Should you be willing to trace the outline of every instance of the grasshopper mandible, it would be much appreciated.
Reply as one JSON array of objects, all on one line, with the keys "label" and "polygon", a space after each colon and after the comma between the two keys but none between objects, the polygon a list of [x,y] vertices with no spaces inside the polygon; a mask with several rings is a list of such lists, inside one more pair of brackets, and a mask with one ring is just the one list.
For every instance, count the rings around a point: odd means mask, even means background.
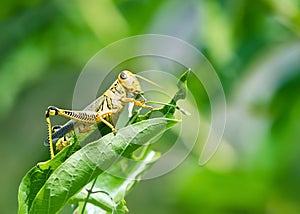
[{"label": "grasshopper mandible", "polygon": [[[99,97],[83,110],[81,111],[66,110],[58,108],[54,106],[49,106],[45,114],[48,127],[48,140],[46,140],[46,144],[49,144],[50,150],[51,160],[54,156],[53,139],[57,140],[61,138],[66,139],[65,135],[73,129],[75,123],[84,124],[94,124],[102,122],[107,126],[115,133],[117,131],[112,123],[112,117],[117,115],[121,112],[124,107],[125,103],[130,102],[137,106],[144,108],[148,108],[152,109],[152,107],[145,104],[145,100],[137,100],[126,95],[130,94],[131,96],[142,95],[143,93],[136,75],[127,70],[123,70],[125,71],[120,72],[117,79],[104,94]],[[71,120],[62,127],[58,126],[53,126],[52,128],[50,116],[59,115],[71,119]],[[59,146],[56,142],[57,148],[61,147],[60,150],[64,146]]]}]

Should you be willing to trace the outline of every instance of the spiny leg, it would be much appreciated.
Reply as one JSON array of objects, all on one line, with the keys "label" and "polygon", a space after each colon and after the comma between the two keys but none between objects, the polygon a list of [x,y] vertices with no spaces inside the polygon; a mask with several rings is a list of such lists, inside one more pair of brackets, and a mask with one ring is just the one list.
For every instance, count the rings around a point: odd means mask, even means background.
[{"label": "spiny leg", "polygon": [[48,128],[48,136],[50,145],[49,145],[51,160],[54,156],[54,151],[52,141],[52,130],[53,132],[51,124],[50,115],[56,115],[55,111],[49,107],[48,108],[45,114],[47,124]]},{"label": "spiny leg", "polygon": [[83,111],[76,111],[60,109],[56,107],[53,106],[49,106],[46,112],[46,121],[48,125],[48,134],[50,147],[50,151],[51,159],[54,157],[54,153],[53,144],[52,134],[53,128],[52,129],[51,123],[50,116],[58,115],[77,121],[77,122],[93,124],[96,123],[101,122],[105,123],[108,127],[110,127],[113,132],[117,132],[113,125],[106,120],[105,121],[105,117],[110,115],[114,112],[112,110],[108,110],[104,112]]}]

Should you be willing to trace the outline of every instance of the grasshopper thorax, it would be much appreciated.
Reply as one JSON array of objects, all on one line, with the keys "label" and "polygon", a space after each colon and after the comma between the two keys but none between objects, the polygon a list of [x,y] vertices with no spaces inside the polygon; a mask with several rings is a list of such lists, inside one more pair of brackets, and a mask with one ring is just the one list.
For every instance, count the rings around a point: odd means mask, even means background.
[{"label": "grasshopper thorax", "polygon": [[141,94],[144,92],[141,89],[140,84],[138,80],[134,74],[127,70],[123,70],[118,76],[118,80],[121,85],[130,93],[133,95]]}]

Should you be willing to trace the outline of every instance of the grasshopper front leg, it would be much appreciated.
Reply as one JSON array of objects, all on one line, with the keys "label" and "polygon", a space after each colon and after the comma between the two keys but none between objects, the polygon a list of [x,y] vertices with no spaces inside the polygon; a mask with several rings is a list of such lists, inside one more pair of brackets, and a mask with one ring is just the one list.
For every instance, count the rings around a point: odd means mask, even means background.
[{"label": "grasshopper front leg", "polygon": [[142,101],[136,100],[133,98],[129,98],[125,97],[125,98],[120,99],[123,101],[121,102],[133,102],[134,104],[134,105],[144,108],[154,109],[153,108],[152,106],[145,105],[145,100],[140,100]]},{"label": "grasshopper front leg", "polygon": [[113,132],[116,132],[116,130],[112,124],[108,122],[105,118],[108,116],[112,115],[114,113],[112,110],[108,110],[103,112],[83,111],[76,111],[60,109],[54,106],[49,106],[45,114],[46,118],[46,121],[48,125],[48,133],[50,148],[50,154],[52,159],[54,156],[53,142],[52,135],[53,129],[51,123],[50,116],[52,116],[59,115],[73,120],[78,122],[92,124],[102,122],[108,126],[109,127],[110,127]]}]

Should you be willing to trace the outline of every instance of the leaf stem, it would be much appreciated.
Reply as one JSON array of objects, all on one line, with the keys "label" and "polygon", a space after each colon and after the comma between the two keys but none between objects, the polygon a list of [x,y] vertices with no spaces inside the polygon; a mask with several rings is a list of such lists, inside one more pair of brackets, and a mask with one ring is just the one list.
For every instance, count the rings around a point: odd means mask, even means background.
[{"label": "leaf stem", "polygon": [[94,180],[90,189],[86,191],[88,192],[87,195],[87,196],[81,211],[81,214],[84,214],[84,211],[88,202],[88,200],[96,183],[98,176],[94,179]]}]

